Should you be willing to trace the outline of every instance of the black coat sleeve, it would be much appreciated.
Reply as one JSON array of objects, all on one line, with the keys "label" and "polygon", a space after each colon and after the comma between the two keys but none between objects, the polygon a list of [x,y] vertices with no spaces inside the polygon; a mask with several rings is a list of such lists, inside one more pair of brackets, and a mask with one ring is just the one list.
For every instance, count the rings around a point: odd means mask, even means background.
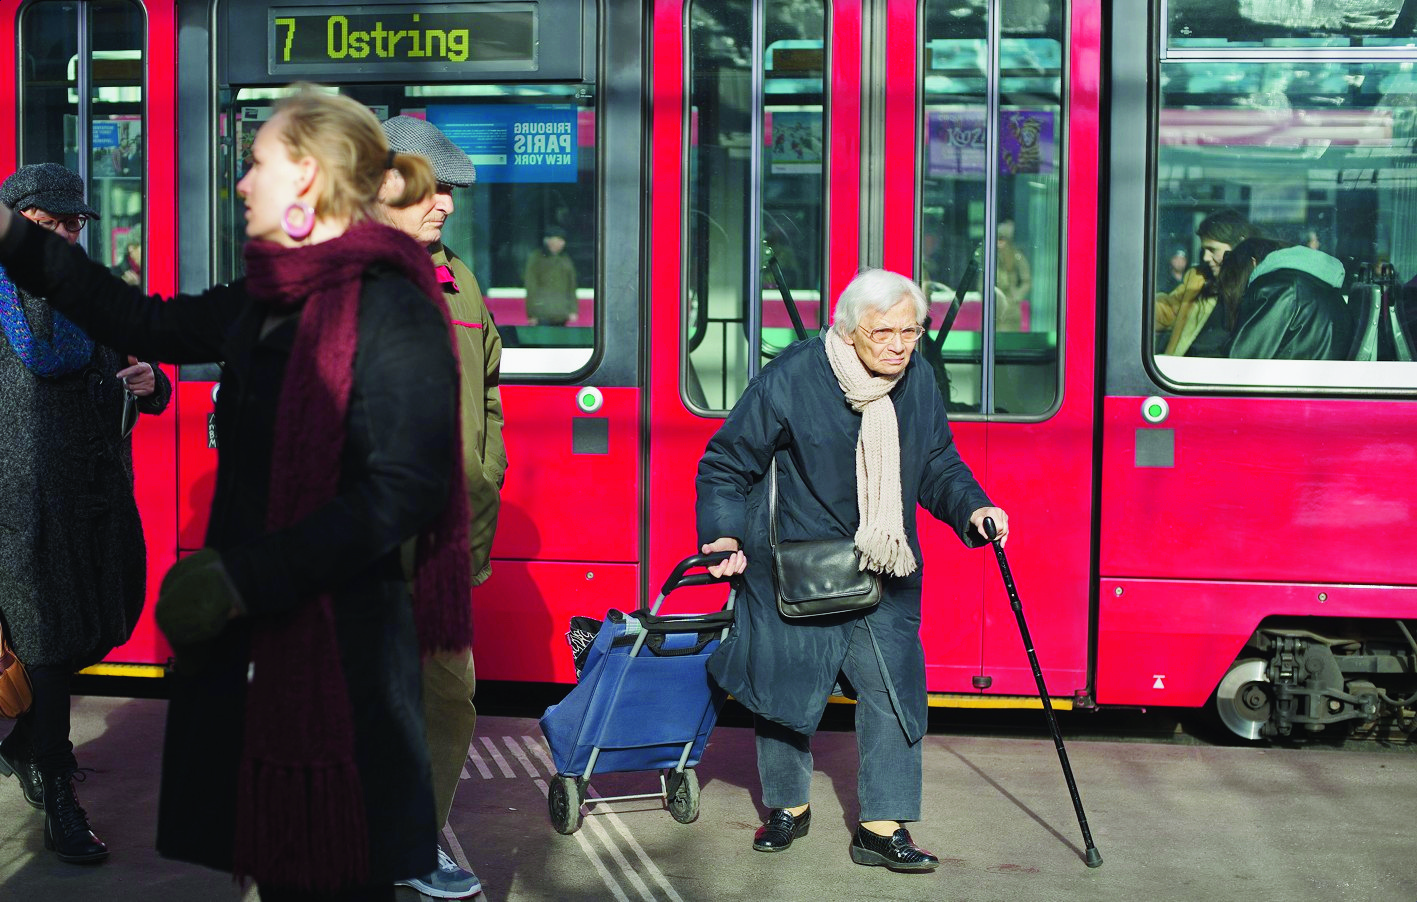
[{"label": "black coat sleeve", "polygon": [[366,283],[360,317],[361,336],[347,421],[347,446],[368,450],[356,461],[346,453],[340,491],[333,499],[297,523],[224,551],[222,559],[250,614],[257,615],[285,611],[355,580],[367,579],[370,564],[393,551],[432,521],[448,503],[459,434],[457,429],[458,373],[446,323],[438,309],[405,280],[388,278]]},{"label": "black coat sleeve", "polygon": [[82,249],[16,215],[0,247],[0,261],[16,284],[37,296],[75,322],[96,341],[146,360],[161,360],[175,364],[222,361],[222,347],[229,327],[247,303],[244,292],[230,285],[215,288],[196,296],[181,295],[166,302],[156,296],[147,296],[86,256]]},{"label": "black coat sleeve", "polygon": [[785,445],[789,432],[785,421],[771,401],[771,380],[761,376],[751,382],[723,424],[710,440],[700,461],[696,480],[697,502],[697,531],[701,543],[708,543],[722,537],[733,537],[744,543],[747,524],[747,497],[749,490],[767,471],[776,449]]},{"label": "black coat sleeve", "polygon": [[926,434],[929,442],[920,487],[919,502],[929,513],[953,529],[967,546],[976,547],[987,541],[970,528],[969,517],[977,509],[993,505],[958,452],[939,393],[932,384],[928,386],[931,399],[928,407],[930,427]]}]

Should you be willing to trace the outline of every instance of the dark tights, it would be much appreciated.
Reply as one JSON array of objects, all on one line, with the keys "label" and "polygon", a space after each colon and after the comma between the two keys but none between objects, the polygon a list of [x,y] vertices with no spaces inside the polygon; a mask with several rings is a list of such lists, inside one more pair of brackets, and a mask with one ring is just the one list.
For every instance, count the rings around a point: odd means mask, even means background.
[{"label": "dark tights", "polygon": [[74,770],[77,764],[70,739],[70,715],[72,668],[66,665],[27,665],[26,669],[33,688],[33,705],[29,711],[17,718],[15,726],[3,743],[7,752],[18,757],[32,754],[41,773],[61,773]]}]

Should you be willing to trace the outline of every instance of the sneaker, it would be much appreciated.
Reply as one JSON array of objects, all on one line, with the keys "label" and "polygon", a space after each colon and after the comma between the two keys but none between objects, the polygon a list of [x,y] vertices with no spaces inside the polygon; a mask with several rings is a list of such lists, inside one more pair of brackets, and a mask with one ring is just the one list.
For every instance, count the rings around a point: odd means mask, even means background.
[{"label": "sneaker", "polygon": [[396,881],[396,885],[408,886],[427,896],[442,899],[458,899],[470,897],[480,893],[482,889],[480,882],[475,874],[460,867],[453,858],[440,847],[438,851],[438,866],[434,871],[423,877]]}]

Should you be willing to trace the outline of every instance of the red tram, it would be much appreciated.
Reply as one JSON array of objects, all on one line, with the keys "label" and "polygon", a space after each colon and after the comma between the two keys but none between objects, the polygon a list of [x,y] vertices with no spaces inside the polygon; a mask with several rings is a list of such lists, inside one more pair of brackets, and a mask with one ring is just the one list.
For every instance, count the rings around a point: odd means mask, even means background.
[{"label": "red tram", "polygon": [[[233,191],[247,146],[283,84],[310,80],[353,95],[381,115],[426,115],[470,153],[479,183],[461,192],[444,237],[478,273],[505,338],[503,386],[510,463],[491,579],[475,596],[479,676],[500,681],[572,681],[562,635],[569,617],[628,603],[693,544],[693,473],[704,444],[751,377],[786,344],[823,326],[834,297],[861,266],[878,265],[914,274],[933,297],[930,355],[965,458],[1016,527],[1011,549],[1056,705],[1206,706],[1242,737],[1353,728],[1413,731],[1417,645],[1403,619],[1417,616],[1417,364],[1402,350],[1417,307],[1397,280],[1417,276],[1417,16],[1412,4],[1376,3],[1364,14],[1298,17],[1292,4],[1074,0],[470,0],[345,5],[315,0],[1,0],[0,168],[58,160],[82,172],[104,219],[85,232],[89,254],[117,266],[136,247],[143,281],[155,293],[196,290],[240,275],[241,209]],[[1176,357],[1158,353],[1153,302],[1173,256],[1201,262],[1195,224],[1219,208],[1233,208],[1274,236],[1319,247],[1344,262],[1354,310],[1372,301],[1387,340],[1364,359],[1314,361]],[[927,516],[923,631],[932,704],[987,707],[1037,704],[1004,592],[987,554],[969,553]],[[201,547],[218,437],[208,425],[220,369],[182,366],[175,411],[139,426],[136,458],[153,587],[178,555]],[[577,276],[579,312],[563,325],[527,316],[526,269],[549,231],[562,233]],[[148,617],[105,667],[161,673],[168,651]],[[951,331],[937,331],[956,289],[964,303]]]}]

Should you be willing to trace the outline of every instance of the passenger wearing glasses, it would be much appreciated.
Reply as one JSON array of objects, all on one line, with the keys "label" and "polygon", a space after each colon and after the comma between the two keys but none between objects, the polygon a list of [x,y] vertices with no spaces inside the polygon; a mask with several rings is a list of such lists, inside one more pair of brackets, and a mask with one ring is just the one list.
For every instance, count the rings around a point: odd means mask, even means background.
[{"label": "passenger wearing glasses", "polygon": [[[755,833],[754,850],[779,853],[808,832],[813,761],[809,743],[834,687],[842,676],[857,700],[859,823],[849,849],[853,862],[901,871],[930,871],[939,859],[915,844],[903,823],[920,819],[922,777],[921,748],[927,717],[924,657],[919,633],[921,612],[921,554],[915,515],[917,504],[954,529],[967,546],[985,545],[982,522],[988,516],[1007,537],[1008,515],[993,505],[955,449],[941,396],[928,365],[913,359],[927,302],[911,278],[883,270],[868,270],[855,277],[838,298],[832,328],[786,349],[754,379],[708,446],[697,471],[697,520],[702,552],[736,551],[730,559],[709,569],[716,575],[745,574],[736,622],[708,665],[712,679],[754,713],[758,766],[768,821]],[[788,621],[777,610],[769,535],[769,488],[765,477],[775,460],[777,473],[777,527],[780,542],[852,536],[863,566],[883,576],[884,598],[869,612]]]},{"label": "passenger wearing glasses", "polygon": [[[44,844],[69,863],[104,860],[109,851],[92,831],[71,782],[78,766],[70,738],[70,680],[74,671],[96,662],[130,637],[145,598],[146,554],[142,526],[134,499],[131,444],[123,424],[130,395],[141,413],[161,414],[171,397],[171,385],[159,369],[100,345],[41,298],[17,287],[0,267],[0,422],[0,612],[17,655],[25,664],[33,687],[33,704],[0,744],[0,774],[15,775],[29,804],[44,811]],[[58,164],[25,165],[0,184],[0,202],[73,244],[95,211],[85,202],[82,178]]]}]

